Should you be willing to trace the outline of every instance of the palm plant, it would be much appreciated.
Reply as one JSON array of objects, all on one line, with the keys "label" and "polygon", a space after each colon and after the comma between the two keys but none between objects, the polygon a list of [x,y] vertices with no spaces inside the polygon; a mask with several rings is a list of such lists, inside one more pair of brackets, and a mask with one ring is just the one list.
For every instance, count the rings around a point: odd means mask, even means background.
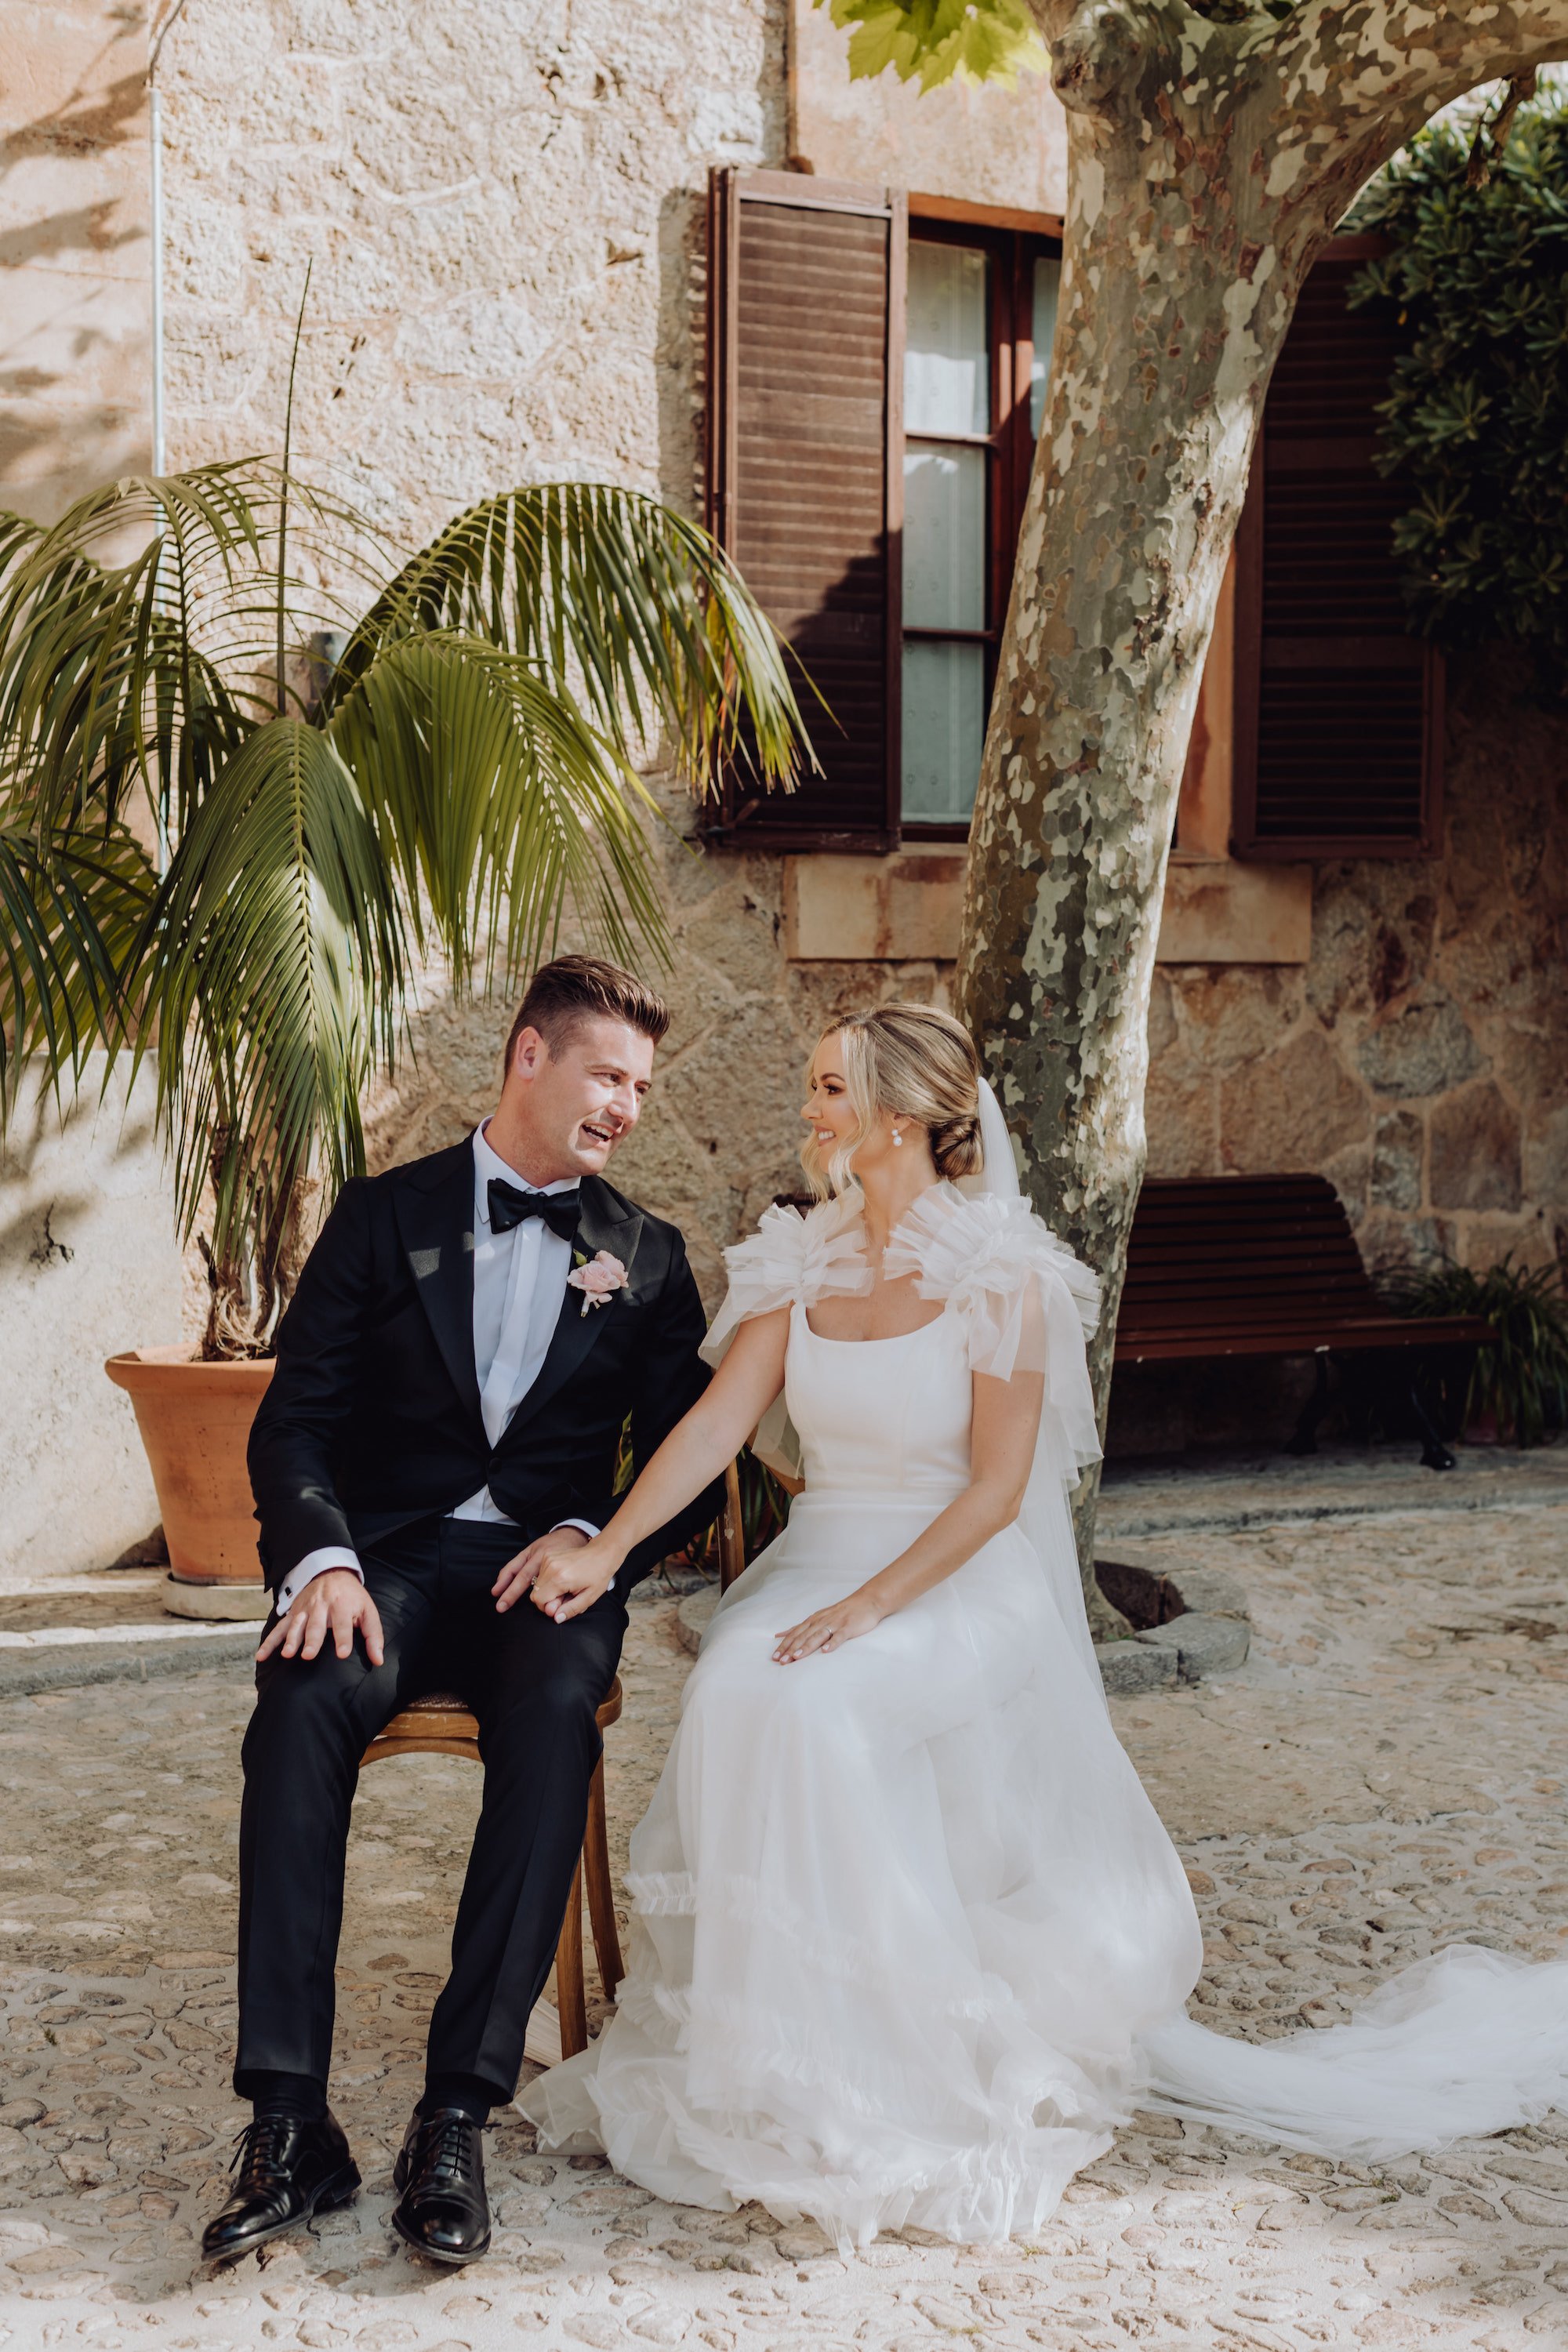
[{"label": "palm plant", "polygon": [[804,738],[778,641],[730,562],[703,531],[648,498],[596,484],[560,483],[514,490],[476,504],[399,566],[362,516],[274,462],[252,458],[104,486],[48,528],[0,515],[0,1115],[29,1065],[68,1093],[94,1047],[153,1065],[184,1237],[200,1223],[214,1291],[205,1354],[264,1354],[286,1298],[304,1184],[318,1173],[330,1195],[365,1161],[360,1098],[407,1044],[411,990],[426,958],[441,956],[459,991],[510,977],[549,949],[568,909],[587,940],[626,961],[668,954],[647,829],[658,814],[636,762],[658,745],[698,792],[724,758],[749,761],[764,788],[792,782]]}]

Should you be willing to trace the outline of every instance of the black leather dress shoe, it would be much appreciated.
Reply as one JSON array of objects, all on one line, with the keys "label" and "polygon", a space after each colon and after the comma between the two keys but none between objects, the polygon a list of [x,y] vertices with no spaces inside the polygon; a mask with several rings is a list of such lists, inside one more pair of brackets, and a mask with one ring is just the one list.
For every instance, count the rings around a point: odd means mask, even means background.
[{"label": "black leather dress shoe", "polygon": [[394,2168],[394,2185],[400,2193],[393,2216],[394,2228],[411,2248],[435,2261],[457,2266],[479,2259],[489,2250],[491,2228],[483,2169],[482,2127],[458,2107],[441,2107],[426,2116],[415,2113]]},{"label": "black leather dress shoe", "polygon": [[341,2126],[330,2112],[319,2123],[276,2116],[255,2119],[241,2134],[233,2167],[238,2177],[227,2202],[203,2232],[203,2256],[208,2263],[224,2263],[237,2260],[282,2232],[310,2220],[318,2210],[327,2210],[350,2201],[362,2181]]}]

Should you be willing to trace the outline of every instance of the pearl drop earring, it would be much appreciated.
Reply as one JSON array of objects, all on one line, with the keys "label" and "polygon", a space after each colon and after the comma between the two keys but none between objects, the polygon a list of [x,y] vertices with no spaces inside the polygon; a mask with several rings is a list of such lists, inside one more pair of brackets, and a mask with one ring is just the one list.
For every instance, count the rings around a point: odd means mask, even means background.
[{"label": "pearl drop earring", "polygon": [[892,1132],[892,1142],[895,1147],[900,1147],[903,1141],[903,1133],[895,1127]]}]

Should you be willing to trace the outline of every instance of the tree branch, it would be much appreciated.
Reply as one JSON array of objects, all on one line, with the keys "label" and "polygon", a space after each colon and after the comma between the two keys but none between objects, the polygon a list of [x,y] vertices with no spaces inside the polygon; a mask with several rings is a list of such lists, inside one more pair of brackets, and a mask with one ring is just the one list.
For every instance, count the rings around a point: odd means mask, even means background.
[{"label": "tree branch", "polygon": [[1333,124],[1348,142],[1384,125],[1396,132],[1390,152],[1442,106],[1488,80],[1509,78],[1568,57],[1568,0],[1308,0],[1274,31],[1268,42],[1273,76],[1284,106],[1299,119]]},{"label": "tree branch", "polygon": [[1087,7],[1084,0],[1026,0],[1047,45],[1052,45],[1060,39],[1075,18],[1098,13],[1092,5]]},{"label": "tree branch", "polygon": [[[1146,122],[1158,92],[1171,93],[1195,82],[1210,96],[1231,86],[1246,27],[1201,16],[1186,0],[1027,0],[1050,49],[1052,84],[1065,109],[1110,122]],[[1267,31],[1273,31],[1276,20],[1266,15],[1261,21]]]}]

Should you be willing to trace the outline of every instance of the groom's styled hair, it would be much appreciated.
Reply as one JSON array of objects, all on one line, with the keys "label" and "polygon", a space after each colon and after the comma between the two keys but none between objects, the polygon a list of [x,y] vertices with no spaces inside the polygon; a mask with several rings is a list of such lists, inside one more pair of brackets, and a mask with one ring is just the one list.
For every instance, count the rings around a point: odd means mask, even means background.
[{"label": "groom's styled hair", "polygon": [[542,966],[532,978],[515,1017],[506,1047],[503,1073],[510,1070],[518,1038],[526,1027],[538,1031],[552,1054],[561,1050],[584,1018],[609,1017],[625,1023],[658,1045],[667,1034],[672,1017],[662,998],[632,975],[606,961],[570,954]]}]

